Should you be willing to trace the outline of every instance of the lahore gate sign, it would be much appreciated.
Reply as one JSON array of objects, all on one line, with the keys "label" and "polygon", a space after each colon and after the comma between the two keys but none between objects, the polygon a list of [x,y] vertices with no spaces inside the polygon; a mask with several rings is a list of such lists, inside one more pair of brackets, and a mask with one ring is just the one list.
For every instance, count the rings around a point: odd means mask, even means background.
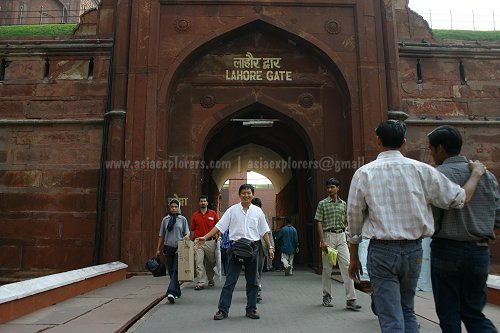
[{"label": "lahore gate sign", "polygon": [[225,79],[228,81],[292,81],[292,71],[283,70],[281,62],[282,58],[274,57],[265,57],[261,58],[255,57],[252,53],[247,52],[245,57],[234,57],[232,62],[234,69],[229,69],[225,71]]}]

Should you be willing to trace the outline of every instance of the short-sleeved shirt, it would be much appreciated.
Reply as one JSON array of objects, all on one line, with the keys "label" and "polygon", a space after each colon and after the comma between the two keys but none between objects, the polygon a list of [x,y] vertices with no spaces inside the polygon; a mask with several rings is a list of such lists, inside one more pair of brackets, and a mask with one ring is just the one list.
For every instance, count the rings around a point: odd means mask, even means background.
[{"label": "short-sleeved shirt", "polygon": [[345,228],[346,224],[346,213],[347,207],[346,202],[338,198],[335,202],[331,197],[327,197],[319,202],[316,212],[315,216],[315,220],[322,222],[323,226],[323,230],[331,230],[329,229],[337,230]]},{"label": "short-sleeved shirt", "polygon": [[228,230],[222,234],[220,246],[223,249],[228,249],[230,247],[231,243],[229,237],[229,232]]},{"label": "short-sleeved shirt", "polygon": [[190,234],[188,223],[186,218],[181,215],[177,215],[175,223],[172,230],[168,232],[167,227],[169,222],[172,217],[171,215],[166,215],[163,219],[161,223],[159,235],[160,237],[164,237],[164,245],[173,247],[177,247],[177,242],[185,236]]},{"label": "short-sleeved shirt", "polygon": [[269,227],[266,221],[265,216],[261,208],[260,208],[255,205],[251,204],[246,212],[245,212],[240,202],[228,208],[216,225],[216,226],[222,234],[229,229],[229,238],[231,241],[235,241],[241,238],[245,238],[253,241],[257,241],[266,233],[270,231]]},{"label": "short-sleeved shirt", "polygon": [[[468,241],[488,239],[495,240],[495,233],[494,229],[500,227],[500,195],[498,183],[494,175],[488,171],[482,177],[470,201],[461,209],[455,209],[453,208],[446,210],[434,208],[435,226],[436,229],[433,238],[441,238],[459,241]],[[469,178],[471,173],[467,158],[463,156],[454,156],[445,160],[437,169],[458,185],[463,185]]]},{"label": "short-sleeved shirt", "polygon": [[205,214],[198,210],[193,214],[191,224],[191,230],[195,238],[203,236],[213,229],[213,228],[218,221],[219,220],[218,216],[216,212],[212,210],[208,210]]}]

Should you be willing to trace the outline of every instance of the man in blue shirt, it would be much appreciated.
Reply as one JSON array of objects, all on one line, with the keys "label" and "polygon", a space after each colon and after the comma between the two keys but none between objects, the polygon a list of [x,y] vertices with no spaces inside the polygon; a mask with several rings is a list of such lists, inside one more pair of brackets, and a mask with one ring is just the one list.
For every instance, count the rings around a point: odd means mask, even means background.
[{"label": "man in blue shirt", "polygon": [[285,270],[285,276],[293,275],[293,268],[294,254],[298,253],[299,247],[298,237],[296,229],[292,226],[288,217],[281,218],[285,221],[285,225],[281,229],[277,237],[277,242],[281,242],[281,262],[283,263]]}]

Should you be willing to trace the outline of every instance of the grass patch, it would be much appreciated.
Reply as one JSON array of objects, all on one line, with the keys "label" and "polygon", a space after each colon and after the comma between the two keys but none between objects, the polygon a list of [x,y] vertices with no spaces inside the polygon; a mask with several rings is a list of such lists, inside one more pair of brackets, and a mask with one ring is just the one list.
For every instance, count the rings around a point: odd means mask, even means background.
[{"label": "grass patch", "polygon": [[0,26],[0,38],[20,36],[62,36],[71,35],[77,24],[43,24],[39,25],[20,25]]},{"label": "grass patch", "polygon": [[440,39],[449,39],[460,40],[473,41],[477,40],[478,41],[500,41],[500,31],[481,31],[459,30],[445,30],[437,29],[432,31],[435,38]]},{"label": "grass patch", "polygon": [[[20,36],[64,36],[71,35],[77,24],[42,24],[40,25],[20,25],[0,26],[0,38]],[[440,39],[468,40],[489,41],[500,41],[500,31],[481,31],[459,30],[450,30],[437,29],[432,30],[435,38]]]}]

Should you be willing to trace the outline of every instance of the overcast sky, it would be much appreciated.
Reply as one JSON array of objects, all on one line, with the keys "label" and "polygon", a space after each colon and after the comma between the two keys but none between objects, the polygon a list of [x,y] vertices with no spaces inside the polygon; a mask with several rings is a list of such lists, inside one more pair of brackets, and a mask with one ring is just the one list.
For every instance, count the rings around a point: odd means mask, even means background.
[{"label": "overcast sky", "polygon": [[433,28],[442,29],[460,29],[473,30],[475,26],[475,30],[500,30],[500,0],[410,0],[409,3],[410,8],[424,17]]}]

